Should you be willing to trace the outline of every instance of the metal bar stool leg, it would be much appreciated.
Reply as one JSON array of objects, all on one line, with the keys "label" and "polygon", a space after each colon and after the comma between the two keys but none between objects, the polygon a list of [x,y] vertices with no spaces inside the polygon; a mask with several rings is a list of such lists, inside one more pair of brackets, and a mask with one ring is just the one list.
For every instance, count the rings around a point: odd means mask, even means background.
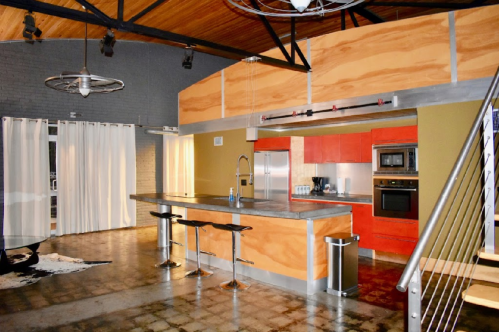
[{"label": "metal bar stool leg", "polygon": [[165,251],[166,249],[166,259],[164,262],[154,265],[159,268],[164,268],[168,269],[180,267],[182,265],[179,263],[175,262],[171,260],[171,229],[172,231],[171,222],[171,218],[166,218],[166,227],[165,231],[166,243]]},{"label": "metal bar stool leg", "polygon": [[[159,212],[151,211],[150,214],[155,217],[159,218],[158,227],[158,236],[162,238],[158,238],[158,246],[161,241],[162,246],[164,243],[164,248],[166,252],[166,260],[163,262],[155,265],[156,267],[161,268],[169,269],[174,268],[181,266],[181,264],[171,260],[171,251],[172,243],[182,246],[182,244],[171,240],[172,236],[172,225],[171,225],[173,217],[178,218],[182,216],[173,214],[166,212]],[[164,232],[164,237],[160,234],[162,229]]]},{"label": "metal bar stool leg", "polygon": [[242,291],[247,289],[251,286],[250,284],[236,279],[236,260],[237,262],[236,253],[236,231],[232,231],[232,257],[233,273],[233,277],[231,281],[224,282],[219,285],[219,287],[225,290],[234,291],[232,292]]},{"label": "metal bar stool leg", "polygon": [[[199,227],[195,227],[196,243],[196,249],[197,265],[197,269],[192,271],[187,272],[184,277],[191,278],[203,278],[211,276],[213,273],[212,271],[208,271],[201,268],[200,259],[200,254],[201,252],[199,242]],[[204,252],[205,253],[214,255],[215,254]]]}]

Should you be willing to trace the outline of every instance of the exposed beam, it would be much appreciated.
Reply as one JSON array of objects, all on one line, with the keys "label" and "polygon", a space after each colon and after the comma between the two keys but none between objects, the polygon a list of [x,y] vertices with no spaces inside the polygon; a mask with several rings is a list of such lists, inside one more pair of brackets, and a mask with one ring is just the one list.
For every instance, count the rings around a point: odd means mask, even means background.
[{"label": "exposed beam", "polygon": [[136,21],[142,17],[150,12],[158,6],[168,0],[158,0],[152,4],[130,19],[128,22],[132,23]]},{"label": "exposed beam", "polygon": [[348,11],[351,19],[355,27],[359,27],[359,25],[354,13],[350,7],[348,10]]},{"label": "exposed beam", "polygon": [[112,19],[96,7],[85,0],[75,0],[79,3],[86,9],[90,11],[96,16],[104,22],[111,24],[112,23]]},{"label": "exposed beam", "polygon": [[[272,27],[270,23],[264,15],[258,15],[263,24],[274,41],[276,45],[281,51],[284,56],[290,65],[296,65],[294,61],[294,57],[295,56],[291,57],[279,38],[279,37]],[[260,8],[255,0],[251,0],[251,3],[256,10],[260,12]],[[302,59],[304,66],[310,69],[310,66],[307,61]],[[291,24],[293,30],[294,26],[294,22],[292,19]],[[294,43],[294,47],[298,49],[298,44]],[[291,32],[292,38],[294,35],[294,31]]]},{"label": "exposed beam", "polygon": [[344,8],[342,11],[341,9],[341,31],[346,30],[346,13]]},{"label": "exposed beam", "polygon": [[123,21],[124,4],[124,0],[118,0],[118,18],[117,16],[118,21]]},{"label": "exposed beam", "polygon": [[352,11],[374,23],[382,23],[386,21],[386,20],[382,18],[368,9],[364,8],[367,4],[364,4],[364,6],[360,5],[361,6],[357,6],[351,7]]},{"label": "exposed beam", "polygon": [[[115,19],[110,18],[106,20],[96,15],[60,6],[33,0],[0,0],[0,5],[2,5],[40,13],[72,20],[115,29],[125,32],[133,33],[172,42],[188,45],[195,45],[222,52],[223,57],[240,60],[244,59],[248,57],[256,56],[260,58],[262,63],[274,66],[297,71],[306,72],[310,70],[309,66],[295,64],[291,64],[285,61],[227,46],[162,30],[136,24],[129,22],[121,22]],[[83,1],[84,0],[77,0],[78,2]]]}]

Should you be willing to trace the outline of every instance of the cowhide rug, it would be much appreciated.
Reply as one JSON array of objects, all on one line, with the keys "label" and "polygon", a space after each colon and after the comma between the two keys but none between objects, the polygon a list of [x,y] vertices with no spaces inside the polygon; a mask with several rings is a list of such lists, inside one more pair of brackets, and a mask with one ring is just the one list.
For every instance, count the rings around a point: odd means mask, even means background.
[{"label": "cowhide rug", "polygon": [[[26,268],[21,271],[8,273],[0,276],[0,289],[16,288],[36,283],[43,277],[50,276],[54,274],[63,274],[83,271],[93,266],[112,263],[108,261],[88,262],[78,258],[72,258],[52,253],[53,254],[39,255],[39,262]],[[29,254],[17,254],[8,257],[10,261],[14,262],[25,260]]]}]

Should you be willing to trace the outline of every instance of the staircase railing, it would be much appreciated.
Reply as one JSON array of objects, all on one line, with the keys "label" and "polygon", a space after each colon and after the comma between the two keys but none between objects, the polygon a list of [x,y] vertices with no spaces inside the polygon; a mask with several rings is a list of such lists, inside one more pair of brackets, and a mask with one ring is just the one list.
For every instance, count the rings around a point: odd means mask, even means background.
[{"label": "staircase railing", "polygon": [[[397,285],[397,289],[402,292],[409,290],[408,295],[407,330],[412,331],[454,331],[462,307],[465,294],[470,285],[478,259],[476,251],[485,246],[486,250],[494,249],[494,221],[496,177],[496,149],[493,133],[493,117],[491,103],[498,95],[499,67],[451,172],[434,207],[426,225]],[[422,261],[423,253],[427,256]]]}]

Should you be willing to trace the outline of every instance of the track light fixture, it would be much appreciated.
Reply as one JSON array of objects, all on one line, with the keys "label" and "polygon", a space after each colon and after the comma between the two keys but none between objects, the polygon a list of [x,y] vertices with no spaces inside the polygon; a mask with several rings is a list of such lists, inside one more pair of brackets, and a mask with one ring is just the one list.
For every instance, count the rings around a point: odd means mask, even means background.
[{"label": "track light fixture", "polygon": [[116,41],[114,34],[110,29],[108,29],[106,34],[100,42],[99,44],[101,53],[108,57],[112,57],[114,53],[113,48]]},{"label": "track light fixture", "polygon": [[192,47],[193,46],[188,45],[185,49],[184,55],[182,63],[183,68],[187,69],[191,69],[192,67],[192,63],[194,55],[194,51]]},{"label": "track light fixture", "polygon": [[25,13],[23,24],[24,22],[25,26],[23,30],[23,37],[29,40],[32,40],[34,34],[37,38],[41,36],[42,32],[42,31],[35,26],[35,19],[31,11]]}]

